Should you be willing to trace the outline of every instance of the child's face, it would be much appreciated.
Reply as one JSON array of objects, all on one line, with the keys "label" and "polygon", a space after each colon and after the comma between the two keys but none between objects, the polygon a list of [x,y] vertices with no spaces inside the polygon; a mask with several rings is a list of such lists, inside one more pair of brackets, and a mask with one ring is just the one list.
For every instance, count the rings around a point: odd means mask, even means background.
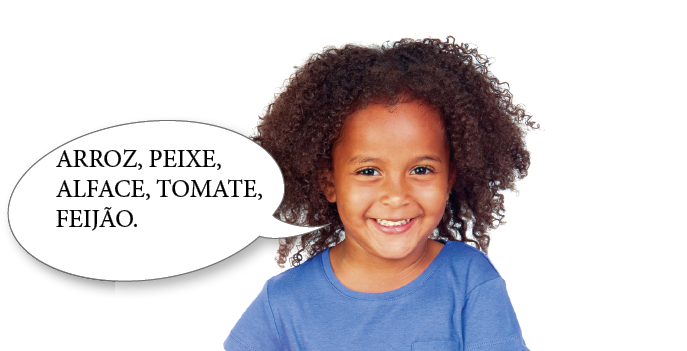
[{"label": "child's face", "polygon": [[401,104],[388,108],[383,105],[372,105],[348,117],[345,123],[340,141],[333,147],[333,169],[328,178],[325,194],[330,202],[336,202],[346,235],[345,246],[351,245],[377,257],[389,259],[398,259],[407,257],[413,253],[422,253],[427,244],[427,239],[436,227],[443,216],[451,185],[449,173],[449,153],[442,121],[437,110],[415,102]]}]

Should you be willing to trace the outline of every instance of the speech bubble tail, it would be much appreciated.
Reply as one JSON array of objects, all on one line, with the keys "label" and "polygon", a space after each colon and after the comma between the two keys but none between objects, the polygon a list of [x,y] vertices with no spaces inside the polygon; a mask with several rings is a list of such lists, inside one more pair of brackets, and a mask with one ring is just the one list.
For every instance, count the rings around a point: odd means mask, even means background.
[{"label": "speech bubble tail", "polygon": [[259,227],[261,231],[259,236],[266,238],[284,238],[296,236],[308,233],[325,227],[329,225],[317,226],[310,227],[306,226],[298,226],[281,221],[273,216],[271,219]]}]

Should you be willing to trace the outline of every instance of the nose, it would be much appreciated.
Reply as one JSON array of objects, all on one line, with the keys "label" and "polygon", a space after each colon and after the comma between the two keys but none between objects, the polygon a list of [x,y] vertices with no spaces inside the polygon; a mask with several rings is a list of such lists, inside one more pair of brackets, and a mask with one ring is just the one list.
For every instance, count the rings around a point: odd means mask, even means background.
[{"label": "nose", "polygon": [[381,186],[379,200],[382,205],[392,208],[400,208],[409,203],[409,185],[404,176],[397,176],[395,177],[389,177],[385,179]]}]

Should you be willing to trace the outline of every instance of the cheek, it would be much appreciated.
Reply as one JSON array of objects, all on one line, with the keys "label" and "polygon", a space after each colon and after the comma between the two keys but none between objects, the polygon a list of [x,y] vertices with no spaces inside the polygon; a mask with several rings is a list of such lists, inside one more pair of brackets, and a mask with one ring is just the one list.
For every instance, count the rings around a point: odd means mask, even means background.
[{"label": "cheek", "polygon": [[434,215],[443,216],[448,198],[448,192],[443,188],[437,188],[432,189],[428,189],[417,195],[422,199],[423,206],[428,213],[425,215]]},{"label": "cheek", "polygon": [[349,186],[337,187],[337,206],[341,219],[350,221],[361,220],[369,207],[375,202],[375,190],[362,187],[350,186],[350,184],[345,184]]}]

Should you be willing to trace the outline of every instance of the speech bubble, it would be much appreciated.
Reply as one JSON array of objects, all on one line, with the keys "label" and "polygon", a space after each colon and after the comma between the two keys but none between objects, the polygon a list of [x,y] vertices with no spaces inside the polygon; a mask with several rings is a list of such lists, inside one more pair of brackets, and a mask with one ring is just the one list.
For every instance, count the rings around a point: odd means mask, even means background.
[{"label": "speech bubble", "polygon": [[8,213],[10,227],[18,243],[33,257],[51,267],[70,274],[93,279],[113,281],[137,281],[171,277],[201,269],[223,260],[244,248],[258,237],[281,238],[304,234],[322,227],[301,227],[279,221],[273,215],[283,198],[284,186],[282,174],[274,159],[261,147],[244,136],[228,129],[205,123],[174,120],[162,120],[130,123],[102,129],[74,139],[51,151],[31,166],[18,182],[10,198]]}]

